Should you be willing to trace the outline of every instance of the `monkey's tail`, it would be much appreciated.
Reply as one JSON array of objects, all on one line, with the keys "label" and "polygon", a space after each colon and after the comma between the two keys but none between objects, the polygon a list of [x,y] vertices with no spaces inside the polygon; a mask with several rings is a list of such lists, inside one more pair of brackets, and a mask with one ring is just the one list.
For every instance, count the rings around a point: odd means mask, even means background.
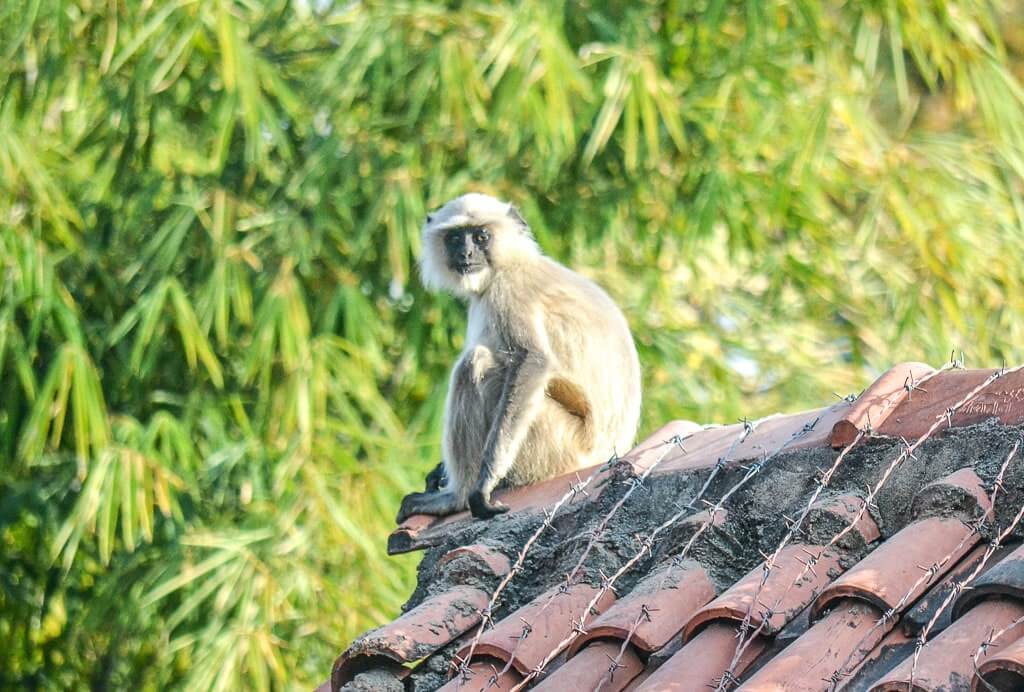
[{"label": "monkey's tail", "polygon": [[572,382],[564,378],[555,376],[551,379],[546,388],[546,395],[564,408],[578,422],[577,435],[580,451],[586,452],[592,450],[595,440],[594,419],[591,405],[582,389]]}]

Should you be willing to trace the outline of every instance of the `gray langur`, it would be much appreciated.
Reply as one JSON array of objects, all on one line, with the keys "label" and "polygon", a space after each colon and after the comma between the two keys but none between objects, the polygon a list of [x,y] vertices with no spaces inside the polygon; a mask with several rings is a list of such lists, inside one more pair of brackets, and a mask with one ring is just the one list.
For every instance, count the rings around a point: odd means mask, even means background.
[{"label": "gray langur", "polygon": [[468,325],[464,348],[452,370],[445,409],[441,464],[428,478],[428,491],[405,496],[398,514],[399,523],[412,514],[446,515],[469,507],[474,517],[489,518],[509,509],[490,497],[497,484],[512,486],[529,484],[606,460],[614,452],[631,448],[638,424],[641,398],[640,366],[634,342],[623,314],[603,289],[541,253],[525,221],[512,205],[482,194],[467,194],[449,202],[427,219],[422,231],[421,274],[427,289],[448,291],[468,301]]}]

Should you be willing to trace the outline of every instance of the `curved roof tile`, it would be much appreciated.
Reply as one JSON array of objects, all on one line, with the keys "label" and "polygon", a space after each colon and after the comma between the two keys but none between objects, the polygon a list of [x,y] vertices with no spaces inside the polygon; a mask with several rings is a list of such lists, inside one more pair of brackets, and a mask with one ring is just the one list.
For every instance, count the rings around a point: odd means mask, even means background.
[{"label": "curved roof tile", "polygon": [[1020,545],[1002,560],[976,579],[969,590],[962,592],[953,605],[953,619],[957,618],[982,600],[995,597],[1010,597],[1024,601],[1024,545]]},{"label": "curved roof tile", "polygon": [[[967,371],[905,363],[890,369],[859,396],[818,410],[719,427],[701,427],[683,420],[669,423],[616,463],[599,466],[499,495],[513,510],[485,525],[464,514],[444,518],[412,517],[394,532],[388,548],[394,552],[444,545],[423,568],[433,594],[394,621],[361,637],[335,662],[332,691],[365,669],[403,678],[407,689],[433,689],[456,652],[463,656],[492,595],[476,584],[511,584],[495,604],[495,625],[483,634],[471,660],[442,690],[512,690],[543,660],[554,659],[531,689],[704,690],[715,687],[734,659],[738,624],[749,612],[756,635],[731,673],[742,690],[826,690],[832,680],[845,689],[906,689],[917,636],[932,623],[914,675],[917,689],[960,688],[973,683],[970,657],[995,628],[1008,627],[1008,633],[980,659],[982,673],[994,684],[1019,686],[1024,679],[1024,633],[1016,620],[1024,616],[1024,548],[989,551],[990,526],[979,532],[975,518],[988,512],[994,495],[1002,518],[1024,482],[1024,462],[1005,457],[1006,476],[993,493],[993,463],[979,463],[973,440],[987,440],[991,450],[1012,445],[1013,431],[990,424],[959,435],[948,431],[993,417],[1004,426],[1024,424],[1024,370],[1012,369],[996,379],[992,370]],[[561,595],[559,587],[586,545],[589,557],[571,579],[616,573],[619,602],[609,588],[563,656],[552,657],[555,647],[571,639],[596,588],[580,582]],[[763,565],[733,583],[736,559],[745,565],[772,551],[797,515],[805,518],[761,586]],[[539,525],[543,533],[513,575],[511,564],[523,548],[509,537],[530,536]],[[581,479],[590,479],[587,496],[573,497],[555,517],[549,510]],[[860,493],[878,482],[886,489],[865,513]],[[974,572],[985,555],[988,569],[967,589],[961,582]],[[542,595],[514,610],[521,593],[546,588]],[[816,481],[827,486],[804,517]],[[712,529],[695,542],[689,525]],[[666,556],[684,560],[666,576]],[[527,517],[523,530],[509,528],[517,516]],[[927,432],[933,437],[924,448],[916,440]],[[641,486],[629,485],[640,474],[648,474]],[[623,505],[625,488],[638,491]],[[952,608],[946,608],[951,593],[960,593]],[[821,553],[811,571],[803,563]],[[702,503],[717,510],[692,513]],[[886,435],[906,442],[877,442]],[[645,539],[657,525],[658,540]]]},{"label": "curved roof tile", "polygon": [[487,606],[489,595],[477,588],[459,586],[429,598],[394,621],[361,636],[335,661],[331,677],[332,688],[336,690],[351,680],[357,674],[383,659],[399,664],[411,663],[433,653],[479,623],[481,619],[480,611]]},{"label": "curved roof tile", "polygon": [[[526,675],[543,660],[556,644],[573,632],[575,621],[598,592],[598,588],[580,583],[564,589],[560,586],[545,592],[498,623],[484,634],[473,651],[473,657],[489,657],[505,662],[511,661],[513,666],[519,673]],[[598,614],[605,611],[616,599],[612,590],[606,590],[600,596],[594,608]],[[463,658],[469,655],[471,647],[467,644],[461,648],[458,655]]]},{"label": "curved roof tile", "polygon": [[[870,692],[902,692],[907,690],[913,676],[913,688],[922,692],[942,690],[967,689],[974,674],[973,656],[980,642],[985,640],[993,631],[1010,625],[1024,614],[1024,604],[1007,600],[993,600],[984,602],[973,608],[923,647],[915,668],[913,656],[909,656],[872,687]],[[1024,624],[1019,624],[1008,633],[1010,638],[1024,634]],[[999,649],[997,644],[990,648],[989,657]]]},{"label": "curved roof tile", "polygon": [[587,627],[587,634],[577,639],[567,652],[570,657],[594,639],[613,639],[623,642],[628,636],[632,645],[646,654],[650,654],[666,645],[670,639],[680,632],[684,624],[697,610],[715,596],[715,588],[703,565],[688,559],[679,565],[669,564],[652,573]]},{"label": "curved roof tile", "polygon": [[[989,689],[982,681],[998,690],[1015,690],[1024,689],[1024,635],[1014,640],[1010,631],[989,648],[988,656],[979,665],[980,679],[977,675],[972,678],[972,692],[978,692]],[[995,647],[1004,642],[1010,643],[1000,650]]]}]

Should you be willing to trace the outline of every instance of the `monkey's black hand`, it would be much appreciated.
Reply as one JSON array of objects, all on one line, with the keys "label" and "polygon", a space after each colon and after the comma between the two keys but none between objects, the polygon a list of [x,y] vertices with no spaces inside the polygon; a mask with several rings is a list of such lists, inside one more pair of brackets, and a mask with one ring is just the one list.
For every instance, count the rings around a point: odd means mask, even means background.
[{"label": "monkey's black hand", "polygon": [[440,489],[447,479],[443,462],[440,462],[426,477],[426,484],[425,491],[430,492],[439,491]]},{"label": "monkey's black hand", "polygon": [[472,493],[469,498],[469,504],[472,515],[476,518],[481,519],[489,519],[495,516],[509,511],[510,508],[505,504],[491,500],[489,493],[478,490]]}]

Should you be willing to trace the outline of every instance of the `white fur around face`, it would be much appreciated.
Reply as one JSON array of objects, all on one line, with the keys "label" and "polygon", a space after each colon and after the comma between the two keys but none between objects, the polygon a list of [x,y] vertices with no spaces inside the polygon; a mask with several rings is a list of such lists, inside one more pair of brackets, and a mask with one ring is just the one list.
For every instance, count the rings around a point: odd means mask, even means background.
[{"label": "white fur around face", "polygon": [[420,264],[423,283],[429,289],[437,291],[449,291],[460,297],[468,298],[485,292],[493,277],[493,270],[489,267],[467,275],[460,275],[449,270],[444,243],[444,234],[447,229],[469,226],[485,226],[492,235],[490,250],[492,264],[506,267],[514,263],[517,255],[526,254],[532,257],[540,253],[528,229],[522,226],[511,213],[511,204],[481,193],[469,193],[447,203],[429,217],[422,230],[422,253]]}]

